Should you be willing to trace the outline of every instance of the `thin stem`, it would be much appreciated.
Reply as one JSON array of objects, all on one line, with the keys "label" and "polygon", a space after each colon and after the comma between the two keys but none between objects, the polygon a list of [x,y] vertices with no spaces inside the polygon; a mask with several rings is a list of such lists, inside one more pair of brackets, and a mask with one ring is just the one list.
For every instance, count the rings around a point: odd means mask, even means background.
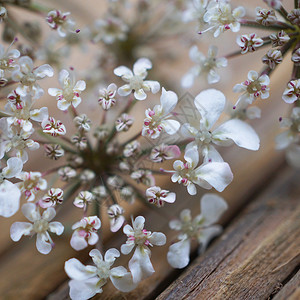
[{"label": "thin stem", "polygon": [[296,9],[299,8],[299,0],[294,0],[294,6]]},{"label": "thin stem", "polygon": [[282,6],[278,9],[277,10],[288,22],[289,20],[287,17],[288,14],[284,7],[281,5]]},{"label": "thin stem", "polygon": [[62,166],[56,167],[52,169],[50,169],[42,173],[42,177],[44,177],[59,170],[60,168],[64,167],[64,165]]},{"label": "thin stem", "polygon": [[278,21],[275,23],[271,25],[267,26],[262,25],[257,22],[252,20],[243,19],[239,21],[241,25],[247,27],[251,27],[263,29],[267,29],[277,31],[288,28],[295,30],[295,27],[294,27],[289,24]]}]

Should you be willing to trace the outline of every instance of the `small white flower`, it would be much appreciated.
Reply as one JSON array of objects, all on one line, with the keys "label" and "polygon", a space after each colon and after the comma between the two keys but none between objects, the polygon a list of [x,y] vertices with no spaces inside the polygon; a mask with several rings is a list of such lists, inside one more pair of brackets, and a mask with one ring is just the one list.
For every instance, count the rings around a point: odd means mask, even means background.
[{"label": "small white flower", "polygon": [[62,204],[63,200],[63,190],[59,188],[52,188],[48,190],[47,194],[45,194],[43,198],[38,201],[40,202],[38,202],[41,207],[45,209],[46,208],[55,206],[58,204]]},{"label": "small white flower", "polygon": [[99,237],[96,231],[101,227],[101,223],[100,219],[96,216],[92,216],[88,217],[85,217],[78,222],[77,222],[71,227],[74,231],[72,235],[70,243],[73,249],[77,250],[77,251],[81,250],[85,248],[89,245],[95,245],[98,241]]},{"label": "small white flower", "polygon": [[178,97],[175,93],[171,91],[167,91],[162,87],[162,94],[160,99],[161,105],[157,105],[152,109],[148,108],[145,112],[146,118],[144,119],[144,123],[142,131],[142,135],[152,137],[150,138],[155,139],[159,137],[161,132],[164,131],[168,134],[171,135],[175,134],[178,130],[180,126],[179,122],[175,120],[170,120],[172,110],[174,109],[178,101]]},{"label": "small white flower", "polygon": [[74,121],[75,125],[79,131],[89,132],[90,131],[90,127],[91,121],[86,114],[82,114],[80,115],[75,117],[73,121]]},{"label": "small white flower", "polygon": [[20,52],[16,49],[14,49],[10,50],[11,45],[5,52],[3,45],[0,45],[0,74],[2,73],[3,75],[6,70],[11,71],[13,71],[16,67],[17,69],[16,60],[20,55]]},{"label": "small white flower", "polygon": [[128,158],[131,157],[135,156],[139,154],[141,150],[141,146],[139,142],[135,140],[125,145],[123,152],[124,157]]},{"label": "small white flower", "polygon": [[172,220],[169,224],[170,228],[181,232],[178,236],[179,241],[171,245],[168,252],[167,257],[169,263],[172,267],[181,269],[187,266],[189,262],[190,247],[192,239],[196,239],[200,245],[199,250],[200,254],[204,252],[210,240],[221,233],[222,227],[218,225],[214,225],[228,208],[227,203],[219,196],[215,194],[205,194],[201,199],[201,214],[192,219],[190,210],[188,209],[183,210],[180,215],[180,220]]},{"label": "small white flower", "polygon": [[74,31],[75,22],[69,18],[70,12],[62,12],[59,10],[53,10],[48,13],[48,14],[46,18],[47,23],[50,27],[58,32],[59,36],[64,37],[65,37],[68,32]]},{"label": "small white flower", "polygon": [[233,177],[232,173],[228,164],[224,162],[211,162],[205,163],[197,167],[199,160],[199,156],[196,146],[188,149],[185,153],[184,157],[186,161],[184,164],[181,160],[176,160],[173,165],[174,170],[171,178],[172,182],[182,184],[187,187],[187,190],[190,195],[195,195],[197,192],[195,184],[207,189],[211,189],[213,187],[220,192],[224,190],[228,184],[232,181]]},{"label": "small white flower", "polygon": [[289,81],[285,90],[283,94],[282,99],[287,103],[293,103],[298,100],[300,99],[300,79],[296,79],[298,80],[293,80]]},{"label": "small white flower", "polygon": [[23,181],[16,184],[18,185],[18,186],[22,193],[23,191],[27,201],[32,201],[35,199],[35,195],[41,190],[46,190],[47,186],[47,182],[43,177],[42,179],[42,174],[39,172],[33,172],[29,171],[31,172],[22,172],[16,177],[21,180]]},{"label": "small white flower", "polygon": [[198,47],[195,45],[191,47],[189,54],[190,58],[195,64],[183,77],[181,81],[182,87],[186,88],[190,88],[194,83],[195,79],[201,75],[205,76],[209,84],[217,83],[220,79],[220,77],[217,73],[217,69],[227,66],[227,59],[223,57],[218,59],[217,56],[218,50],[216,46],[210,46],[208,52],[207,57],[199,51]]},{"label": "small white flower", "polygon": [[282,62],[283,58],[281,51],[276,49],[270,49],[267,53],[267,54],[263,56],[262,61],[264,63],[268,65],[270,69],[274,69],[276,66]]},{"label": "small white flower", "polygon": [[104,260],[99,250],[95,249],[91,250],[89,254],[94,262],[95,266],[88,265],[84,266],[79,260],[72,258],[65,262],[65,270],[67,274],[71,279],[69,283],[70,291],[70,296],[72,300],[83,300],[91,298],[98,293],[102,293],[102,286],[106,284],[109,278],[111,280],[113,285],[119,290],[123,292],[130,292],[138,285],[133,283],[131,274],[122,266],[111,268],[115,261],[120,255],[119,250],[112,248],[107,250],[104,256]]},{"label": "small white flower", "polygon": [[17,185],[7,180],[8,179],[18,176],[21,173],[23,166],[22,160],[16,157],[12,157],[7,160],[7,166],[2,169],[0,173],[0,216],[6,217],[6,218],[10,217],[15,214],[18,210],[20,201],[21,193]]},{"label": "small white flower", "polygon": [[272,8],[276,9],[280,9],[281,5],[281,0],[264,0],[264,2]]},{"label": "small white flower", "polygon": [[63,181],[67,181],[72,178],[76,177],[77,173],[76,174],[76,170],[68,166],[61,168],[58,170],[58,175],[59,175],[61,180]]},{"label": "small white flower", "polygon": [[49,88],[48,91],[49,95],[56,97],[57,103],[57,107],[61,110],[63,111],[68,109],[70,105],[71,105],[76,108],[81,102],[80,93],[85,90],[86,86],[86,85],[85,81],[81,80],[80,80],[76,82],[74,74],[74,72],[69,73],[67,70],[63,69],[59,74],[59,82],[62,87],[62,89],[54,88]]},{"label": "small white flower", "polygon": [[150,160],[153,162],[160,163],[166,160],[175,159],[173,158],[178,158],[181,154],[180,148],[176,145],[167,145],[163,143],[159,145],[154,147],[151,152],[150,155]]},{"label": "small white flower", "polygon": [[258,74],[256,71],[249,71],[248,75],[248,79],[240,84],[236,84],[233,89],[233,92],[239,93],[243,93],[239,98],[236,104],[237,105],[239,101],[246,102],[250,104],[259,96],[263,99],[265,99],[269,97],[269,88],[268,86],[270,82],[269,76],[265,74],[260,76]]},{"label": "small white flower", "polygon": [[43,120],[42,123],[43,132],[49,134],[53,136],[58,136],[67,134],[66,133],[66,129],[62,122],[60,120],[56,120],[52,117],[50,117],[48,118]]},{"label": "small white flower", "polygon": [[237,44],[241,47],[242,50],[241,53],[244,54],[248,52],[254,52],[256,49],[257,48],[263,45],[263,43],[264,43],[262,39],[258,37],[256,37],[258,36],[254,33],[250,34],[245,34],[241,36],[238,36],[236,40]]},{"label": "small white flower", "polygon": [[154,246],[152,245],[161,246],[166,243],[166,237],[163,233],[157,232],[152,233],[144,228],[145,218],[139,215],[132,223],[132,228],[129,224],[124,226],[123,231],[128,237],[126,244],[121,245],[121,253],[127,255],[135,248],[134,254],[133,255],[129,262],[129,268],[132,274],[133,280],[134,283],[138,283],[144,278],[148,277],[155,272],[150,259],[151,252],[148,246]]},{"label": "small white flower", "polygon": [[32,99],[38,99],[42,97],[44,93],[43,89],[38,85],[37,81],[46,77],[52,77],[54,73],[53,69],[50,65],[46,64],[40,66],[36,68],[34,67],[33,62],[31,58],[27,56],[22,56],[19,60],[19,67],[12,72],[12,79],[15,81],[20,82],[21,85],[18,86],[16,90],[17,93],[22,96],[29,94],[34,98]]},{"label": "small white flower", "polygon": [[96,198],[102,199],[107,197],[108,195],[107,190],[104,185],[100,185],[95,187],[92,189],[92,192]]},{"label": "small white flower", "polygon": [[300,66],[300,48],[298,48],[292,55],[291,59],[292,61],[295,65],[296,66]]},{"label": "small white flower", "polygon": [[152,186],[146,190],[146,196],[148,200],[148,202],[157,206],[157,207],[161,207],[164,206],[165,202],[170,203],[174,203],[176,198],[176,194],[167,190],[162,190],[160,187],[156,186]]},{"label": "small white flower", "polygon": [[119,132],[124,131],[128,131],[129,129],[132,125],[134,121],[134,118],[131,116],[125,113],[123,113],[116,121],[115,123],[116,129]]},{"label": "small white flower", "polygon": [[48,232],[49,231],[58,235],[62,234],[64,229],[63,225],[59,222],[49,222],[55,217],[56,213],[54,208],[50,207],[45,210],[41,216],[39,210],[35,204],[31,203],[27,203],[22,206],[22,211],[24,215],[27,219],[33,223],[25,222],[17,222],[13,223],[10,229],[10,235],[12,240],[16,242],[20,240],[23,235],[27,236],[30,235],[37,234],[36,245],[38,251],[43,254],[48,254],[53,248],[54,244]]},{"label": "small white flower", "polygon": [[122,187],[120,191],[120,195],[122,198],[123,199],[127,202],[131,204],[133,204],[136,198],[136,193],[135,193],[133,188],[130,186],[126,186]]},{"label": "small white flower", "polygon": [[76,207],[81,208],[85,210],[87,209],[87,205],[94,200],[94,196],[91,192],[87,191],[81,191],[78,195],[74,200],[73,203]]},{"label": "small white flower", "polygon": [[115,204],[113,205],[112,205],[108,208],[107,213],[109,218],[110,224],[110,228],[112,232],[117,232],[122,226],[125,220],[124,214],[124,210],[120,205],[116,204]]},{"label": "small white flower", "polygon": [[120,96],[127,96],[134,91],[134,97],[138,100],[144,100],[148,97],[145,92],[151,91],[153,94],[157,93],[160,89],[160,84],[156,81],[144,80],[147,76],[147,70],[152,68],[152,64],[150,60],[146,58],[141,58],[133,65],[133,72],[128,68],[124,66],[117,67],[114,71],[114,74],[121,77],[127,84],[124,85],[117,89]]},{"label": "small white flower", "polygon": [[104,88],[99,90],[99,96],[98,103],[103,106],[101,107],[105,110],[108,110],[113,106],[115,105],[116,101],[115,97],[117,89],[117,86],[113,83],[112,83],[106,88],[108,89],[104,89]]},{"label": "small white flower", "polygon": [[142,183],[148,186],[152,186],[155,185],[155,179],[150,170],[146,170],[140,169],[131,173],[130,177],[136,181],[138,183]]},{"label": "small white flower", "polygon": [[256,10],[256,22],[265,26],[268,26],[275,23],[277,20],[274,10],[259,8],[261,7],[257,7]]},{"label": "small white flower", "polygon": [[289,35],[284,31],[282,30],[275,34],[272,34],[269,36],[272,42],[272,47],[275,47],[282,46],[287,43],[290,39]]},{"label": "small white flower", "polygon": [[211,26],[208,30],[215,29],[214,37],[218,37],[223,31],[231,29],[233,33],[234,32],[238,32],[240,30],[240,26],[239,19],[245,15],[245,9],[241,6],[237,7],[232,12],[231,5],[225,0],[220,0],[218,1],[212,1],[208,4],[207,11],[204,15],[203,19]]}]

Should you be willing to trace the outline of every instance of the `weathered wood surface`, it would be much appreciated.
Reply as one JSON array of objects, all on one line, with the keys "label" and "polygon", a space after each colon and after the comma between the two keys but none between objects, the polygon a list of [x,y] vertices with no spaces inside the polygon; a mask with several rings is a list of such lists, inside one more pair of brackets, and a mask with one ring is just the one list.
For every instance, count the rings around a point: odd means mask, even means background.
[{"label": "weathered wood surface", "polygon": [[[159,300],[166,299],[266,299],[279,289],[281,285],[300,265],[300,204],[299,199],[300,192],[299,177],[300,173],[287,170],[283,173],[279,173],[277,178],[257,200],[247,208],[225,232],[222,237],[204,256],[197,258],[191,266],[167,289],[158,297]],[[286,299],[299,296],[299,273],[293,279],[278,295],[277,299]]]}]

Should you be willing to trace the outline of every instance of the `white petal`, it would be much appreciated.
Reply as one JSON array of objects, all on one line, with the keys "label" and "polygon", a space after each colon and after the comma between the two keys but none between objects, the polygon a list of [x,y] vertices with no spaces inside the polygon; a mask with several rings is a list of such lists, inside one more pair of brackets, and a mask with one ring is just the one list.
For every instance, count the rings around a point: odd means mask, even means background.
[{"label": "white petal", "polygon": [[167,134],[171,135],[175,134],[178,131],[180,127],[180,123],[178,121],[174,120],[163,120],[161,123],[162,126]]},{"label": "white petal", "polygon": [[116,249],[114,248],[110,248],[112,249],[107,250],[104,257],[104,260],[107,262],[113,263],[117,257],[120,257],[120,252]]},{"label": "white petal", "polygon": [[62,94],[62,90],[57,88],[49,88],[48,90],[48,94],[52,96],[57,97],[57,96]]},{"label": "white petal", "polygon": [[56,235],[60,235],[62,234],[64,230],[64,226],[59,222],[53,222],[49,223],[49,231],[58,234]]},{"label": "white petal", "polygon": [[83,249],[87,247],[88,245],[87,241],[85,239],[79,235],[77,231],[74,231],[71,238],[70,244],[72,248],[78,251]]},{"label": "white petal", "polygon": [[192,164],[193,167],[197,166],[197,165],[199,161],[199,154],[196,147],[192,147],[194,148],[190,148],[185,152],[184,159],[191,164]]},{"label": "white petal", "polygon": [[127,76],[132,77],[133,75],[132,71],[128,68],[124,66],[121,66],[114,69],[114,74],[118,76],[122,76],[126,75]]},{"label": "white petal", "polygon": [[[200,180],[202,180],[210,185],[220,192],[224,190],[227,186],[229,184],[230,184],[233,178],[233,175],[230,168],[228,164],[224,162],[209,162],[211,163],[204,164],[199,167],[195,170],[195,172]],[[194,182],[201,186],[204,187],[204,186],[201,182]]]},{"label": "white petal", "polygon": [[43,213],[42,218],[47,221],[50,221],[55,217],[56,213],[55,209],[52,207],[50,207],[46,209]]},{"label": "white petal", "polygon": [[144,73],[146,71],[144,70],[150,69],[152,68],[152,64],[150,60],[146,58],[139,58],[135,63],[133,67],[133,71],[135,75],[140,75]]},{"label": "white petal", "polygon": [[259,148],[260,142],[259,138],[257,134],[251,126],[245,122],[238,119],[232,119],[219,126],[213,133],[213,141],[217,144],[222,145],[222,141],[228,141],[228,139],[232,140],[237,146],[251,150],[258,150]]},{"label": "white petal", "polygon": [[195,195],[197,194],[197,190],[195,184],[190,182],[187,186],[187,190],[190,195]]},{"label": "white petal", "polygon": [[23,166],[22,160],[20,158],[14,157],[12,157],[7,160],[7,167],[6,167],[2,169],[2,173],[5,178],[12,178],[19,175],[22,170]]},{"label": "white petal", "polygon": [[135,244],[133,243],[129,244],[125,244],[121,245],[121,253],[125,255],[129,254],[135,246]]},{"label": "white petal", "polygon": [[129,292],[136,288],[137,284],[138,283],[133,283],[133,279],[131,273],[127,271],[124,267],[121,266],[111,269],[111,274],[110,278],[114,286],[119,290],[123,292]]},{"label": "white petal", "polygon": [[40,122],[41,122],[45,119],[48,119],[48,109],[47,107],[43,107],[40,109],[35,109],[30,112],[30,118],[35,121]]},{"label": "white petal", "polygon": [[133,226],[134,230],[141,230],[144,228],[145,218],[143,216],[139,216],[137,217],[136,217],[133,223]]},{"label": "white petal", "polygon": [[163,109],[164,115],[166,115],[170,113],[175,107],[178,101],[178,98],[176,94],[172,91],[166,91],[165,88],[162,88],[162,94],[160,98],[161,105]]},{"label": "white petal", "polygon": [[32,229],[32,224],[27,222],[17,222],[13,223],[10,229],[10,235],[12,240],[16,242],[20,240],[23,235],[29,235]]},{"label": "white petal", "polygon": [[80,80],[78,81],[77,82],[75,86],[74,85],[74,90],[79,91],[77,90],[81,91],[84,91],[86,89],[86,85],[85,81],[81,80]]},{"label": "white petal", "polygon": [[204,163],[211,162],[223,162],[223,159],[220,154],[215,148],[215,147],[209,144],[209,145],[203,147],[202,150],[202,154],[204,158]]},{"label": "white petal", "polygon": [[154,245],[161,246],[165,244],[166,242],[166,238],[165,234],[164,234],[160,232],[153,232],[149,238],[150,243]]},{"label": "white petal", "polygon": [[194,72],[189,72],[187,73],[182,77],[181,84],[183,88],[189,88],[193,86],[195,77]]},{"label": "white petal", "polygon": [[128,96],[132,91],[132,90],[129,84],[126,84],[124,85],[119,88],[118,89],[118,94],[121,96]]},{"label": "white petal", "polygon": [[[58,80],[59,80],[60,85],[63,87],[65,86],[65,83],[70,76],[68,71],[64,69],[60,71]],[[51,95],[50,92],[49,94]]]},{"label": "white petal", "polygon": [[143,82],[143,86],[148,86],[146,87],[150,88],[151,92],[154,94],[156,94],[160,89],[160,83],[158,81],[154,81],[148,80]]},{"label": "white petal", "polygon": [[137,247],[130,261],[129,262],[129,268],[132,274],[134,284],[139,282],[143,279],[148,277],[154,273],[155,272],[153,268],[152,264],[150,260],[150,251],[145,248],[146,247],[141,246]]},{"label": "white petal", "polygon": [[52,250],[52,246],[48,240],[48,238],[46,234],[42,233],[37,233],[36,246],[38,251],[43,254],[48,254]]},{"label": "white petal", "polygon": [[213,224],[218,221],[221,215],[227,210],[228,206],[224,199],[216,194],[205,194],[201,199],[201,215],[203,216],[204,220],[203,226],[208,226]]},{"label": "white petal", "polygon": [[4,180],[2,184],[0,184],[0,216],[6,217],[6,218],[10,217],[16,213],[19,209],[21,193],[18,187],[14,184],[7,180]]},{"label": "white petal", "polygon": [[52,77],[54,75],[54,71],[52,67],[48,64],[43,64],[45,65],[40,66],[36,69],[35,69],[33,73],[35,74],[38,79],[41,79],[47,76],[50,77]]},{"label": "white petal", "polygon": [[91,278],[84,281],[71,280],[69,283],[70,291],[70,296],[72,300],[84,300],[92,298],[95,294],[99,293],[103,292],[102,291],[101,287],[98,286],[99,278],[95,276]]},{"label": "white petal", "polygon": [[87,266],[83,265],[80,261],[74,258],[72,258],[65,262],[65,268],[64,266],[65,271],[67,274],[71,279],[80,280],[85,280],[94,276],[96,276],[97,272],[97,268],[94,266]]},{"label": "white petal", "polygon": [[123,228],[123,232],[127,235],[133,235],[134,233],[134,231],[132,227],[128,224],[126,224]]},{"label": "white petal", "polygon": [[201,93],[196,96],[195,101],[195,105],[198,110],[203,118],[205,118],[207,123],[206,126],[209,130],[211,128],[218,119],[223,111],[225,107],[226,99],[224,95],[224,94],[217,90],[213,89],[209,89],[201,92]]},{"label": "white petal", "polygon": [[147,96],[143,89],[140,89],[134,92],[134,97],[138,100],[144,100],[148,97]]},{"label": "white petal", "polygon": [[167,259],[170,265],[174,268],[182,269],[188,265],[190,260],[189,258],[190,252],[190,242],[189,238],[184,240],[180,241],[171,245],[167,254]]},{"label": "white petal", "polygon": [[211,239],[218,235],[222,232],[222,227],[218,225],[213,225],[215,226],[210,226],[212,227],[202,229],[199,236],[198,237],[198,241],[201,245],[199,248],[199,253],[203,253],[205,250],[207,246],[207,245]]},{"label": "white petal", "polygon": [[166,197],[164,197],[163,201],[167,202],[168,203],[174,203],[176,199],[176,194],[174,192],[170,192]]},{"label": "white petal", "polygon": [[39,215],[36,210],[36,205],[33,203],[25,203],[24,205],[23,203],[21,210],[24,215],[29,221],[34,222],[38,217],[39,219]]}]

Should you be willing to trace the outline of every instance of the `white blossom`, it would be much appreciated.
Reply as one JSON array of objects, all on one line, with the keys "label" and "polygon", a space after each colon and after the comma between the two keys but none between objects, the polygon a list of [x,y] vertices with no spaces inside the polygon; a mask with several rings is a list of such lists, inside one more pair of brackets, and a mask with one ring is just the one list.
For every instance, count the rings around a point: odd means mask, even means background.
[{"label": "white blossom", "polygon": [[66,129],[62,122],[60,120],[56,120],[52,117],[48,117],[48,118],[43,120],[41,125],[44,133],[49,134],[53,136],[58,136],[67,134],[66,133]]},{"label": "white blossom", "polygon": [[176,199],[176,194],[167,190],[164,190],[157,186],[152,186],[146,190],[146,195],[148,202],[157,206],[158,207],[160,207],[164,206],[165,202],[170,203],[174,203]]},{"label": "white blossom", "polygon": [[63,69],[59,74],[59,82],[62,88],[63,89],[53,88],[49,88],[48,91],[49,95],[56,97],[57,103],[58,108],[63,111],[68,109],[70,105],[76,108],[81,102],[80,93],[85,90],[86,86],[85,81],[81,80],[76,82],[74,72],[69,73],[67,70]]},{"label": "white blossom", "polygon": [[6,50],[4,49],[3,45],[0,45],[0,76],[3,77],[6,70],[7,71],[13,71],[16,67],[17,69],[16,59],[20,56],[20,52],[16,49],[11,49],[10,50],[11,46]]},{"label": "white blossom", "polygon": [[145,112],[146,118],[144,119],[144,123],[142,131],[142,135],[152,137],[150,138],[155,139],[159,137],[161,132],[164,131],[168,134],[171,135],[175,134],[178,130],[180,126],[179,122],[175,120],[170,120],[172,110],[174,109],[178,101],[178,97],[175,93],[171,91],[167,91],[162,87],[162,94],[160,100],[161,104],[156,106],[152,109],[148,108]]},{"label": "white blossom", "polygon": [[227,205],[223,198],[215,194],[205,194],[201,199],[201,214],[197,215],[193,220],[189,209],[183,210],[180,215],[180,220],[172,220],[169,224],[170,228],[181,232],[178,236],[179,241],[171,245],[168,252],[167,257],[169,263],[172,267],[181,269],[187,266],[189,262],[189,258],[191,243],[192,239],[196,239],[200,245],[199,250],[200,254],[204,252],[210,240],[221,233],[222,227],[218,225],[214,225],[219,219],[223,213],[227,210]]},{"label": "white blossom", "polygon": [[222,67],[227,67],[227,59],[223,57],[217,59],[218,50],[216,46],[210,46],[208,52],[207,57],[199,51],[198,47],[195,45],[190,48],[189,54],[190,58],[195,64],[183,77],[181,81],[182,87],[186,88],[190,88],[194,83],[195,79],[201,75],[205,76],[209,84],[213,84],[219,82],[220,78],[216,70]]},{"label": "white blossom", "polygon": [[59,10],[53,10],[48,13],[48,14],[46,18],[47,23],[50,27],[58,32],[59,36],[64,37],[66,36],[68,32],[74,31],[75,22],[71,19],[69,18],[70,12],[62,12]]},{"label": "white blossom", "polygon": [[276,9],[280,9],[281,5],[281,0],[264,0],[264,2],[272,8]]},{"label": "white blossom", "polygon": [[47,194],[44,195],[42,199],[40,199],[38,203],[39,203],[40,206],[45,209],[45,208],[52,207],[58,204],[62,204],[63,200],[63,190],[59,188],[52,188],[48,190]]},{"label": "white blossom", "polygon": [[283,94],[282,99],[287,103],[293,103],[298,100],[300,99],[300,79],[295,79],[297,80],[292,80],[288,82],[287,86]]},{"label": "white blossom", "polygon": [[173,158],[178,158],[181,154],[180,148],[176,145],[168,145],[163,143],[159,145],[154,147],[151,151],[150,155],[150,159],[151,161],[156,163],[160,163],[166,160],[175,159]]},{"label": "white blossom", "polygon": [[241,53],[244,54],[248,52],[254,52],[256,49],[257,48],[263,45],[263,43],[264,43],[262,39],[258,37],[256,37],[258,36],[254,33],[250,34],[245,34],[241,36],[238,36],[236,40],[237,44],[241,47],[242,50]]},{"label": "white blossom", "polygon": [[115,124],[117,132],[126,131],[130,130],[129,129],[132,125],[134,121],[134,118],[126,113],[124,113],[116,120]]},{"label": "white blossom", "polygon": [[103,106],[101,107],[105,110],[108,110],[113,106],[115,105],[116,101],[115,97],[117,89],[117,86],[113,83],[112,83],[105,89],[106,88],[99,89],[99,96],[98,103]]},{"label": "white blossom", "polygon": [[274,33],[269,36],[272,42],[272,47],[277,47],[282,46],[287,43],[290,39],[289,35],[284,31],[282,30],[275,34],[276,33]]},{"label": "white blossom", "polygon": [[35,68],[33,62],[31,58],[27,56],[22,56],[19,60],[18,68],[15,69],[12,73],[12,79],[15,81],[20,82],[20,85],[16,88],[16,92],[22,96],[26,96],[26,94],[30,94],[34,99],[38,99],[42,97],[44,93],[43,89],[38,85],[37,81],[42,79],[46,77],[52,77],[54,73],[53,68],[49,64],[45,64]]},{"label": "white blossom", "polygon": [[79,260],[72,258],[65,262],[65,270],[67,274],[71,279],[69,283],[70,291],[70,296],[72,300],[83,300],[91,298],[98,293],[102,293],[102,288],[107,282],[109,278],[113,285],[119,290],[123,292],[128,292],[134,289],[138,285],[133,283],[131,274],[122,266],[111,268],[117,257],[121,256],[117,249],[112,248],[107,250],[104,256],[104,260],[99,250],[95,249],[91,250],[89,254],[94,262],[95,266],[88,265],[84,266]]},{"label": "white blossom", "polygon": [[70,243],[73,249],[77,250],[77,251],[81,250],[85,248],[89,245],[95,245],[98,241],[99,237],[96,231],[101,227],[101,223],[100,219],[96,216],[92,216],[88,217],[85,217],[78,222],[77,222],[71,227],[74,231],[72,235]]},{"label": "white blossom", "polygon": [[270,69],[274,69],[276,66],[282,62],[283,58],[281,51],[276,49],[271,49],[266,53],[267,54],[263,56],[262,61],[264,63],[268,65]]},{"label": "white blossom", "polygon": [[117,89],[120,96],[128,96],[133,91],[135,99],[140,100],[144,100],[148,97],[145,92],[151,91],[153,94],[157,93],[160,89],[160,84],[156,81],[144,80],[147,76],[147,70],[152,68],[152,64],[150,60],[146,58],[141,58],[137,61],[136,61],[133,67],[133,72],[128,68],[124,66],[117,67],[114,71],[114,74],[121,77],[126,83],[126,84]]},{"label": "white blossom", "polygon": [[150,259],[151,252],[149,246],[154,246],[152,245],[161,246],[166,243],[166,237],[163,233],[157,232],[152,233],[144,229],[145,217],[139,216],[132,222],[132,226],[128,225],[128,224],[124,226],[123,231],[128,237],[126,243],[121,246],[121,253],[127,255],[135,248],[134,254],[133,255],[129,262],[129,268],[132,274],[133,282],[136,283],[140,282],[143,279],[150,276],[155,272]]},{"label": "white blossom", "polygon": [[256,22],[265,26],[268,26],[275,23],[277,20],[274,10],[266,9],[259,7],[257,7],[256,10]]},{"label": "white blossom", "polygon": [[91,192],[87,191],[83,191],[79,192],[78,196],[74,199],[73,203],[76,207],[81,208],[85,210],[87,209],[87,205],[94,200],[94,196]]},{"label": "white blossom", "polygon": [[17,222],[13,223],[10,229],[10,235],[12,240],[16,242],[20,240],[23,235],[27,236],[37,234],[36,245],[38,251],[43,254],[48,254],[53,248],[54,244],[48,232],[49,231],[58,235],[62,234],[64,229],[63,225],[59,222],[49,222],[55,217],[56,213],[54,208],[50,207],[45,210],[41,216],[39,210],[35,204],[31,203],[27,203],[22,206],[22,211],[24,215],[27,219],[33,223],[25,222]]},{"label": "white blossom", "polygon": [[124,210],[120,205],[116,204],[115,204],[113,205],[112,205],[108,208],[107,213],[109,218],[110,226],[110,230],[113,232],[117,232],[122,226],[125,220],[124,214]]},{"label": "white blossom", "polygon": [[260,76],[258,74],[256,71],[249,71],[248,74],[248,79],[240,84],[236,84],[233,89],[233,92],[239,93],[243,93],[239,98],[236,104],[237,105],[240,101],[249,103],[250,104],[259,96],[263,99],[265,99],[269,97],[269,88],[268,86],[270,82],[268,75],[264,74]]}]

